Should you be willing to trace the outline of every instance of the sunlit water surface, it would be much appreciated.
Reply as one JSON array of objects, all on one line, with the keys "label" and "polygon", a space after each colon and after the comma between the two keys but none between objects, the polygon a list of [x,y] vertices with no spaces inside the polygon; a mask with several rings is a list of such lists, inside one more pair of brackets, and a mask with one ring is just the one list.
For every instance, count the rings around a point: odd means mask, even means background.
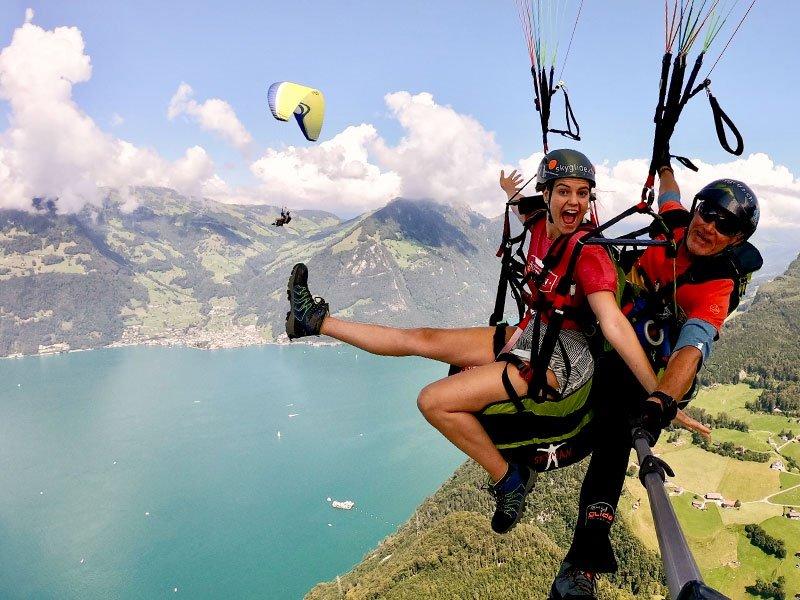
[{"label": "sunlit water surface", "polygon": [[[0,598],[300,598],[315,583],[347,571],[377,543],[411,515],[415,507],[447,478],[462,458],[417,412],[415,400],[421,386],[444,375],[447,367],[426,360],[374,357],[349,348],[293,346],[212,351],[172,348],[126,348],[0,361]],[[332,509],[328,498],[357,502],[352,511]]]}]

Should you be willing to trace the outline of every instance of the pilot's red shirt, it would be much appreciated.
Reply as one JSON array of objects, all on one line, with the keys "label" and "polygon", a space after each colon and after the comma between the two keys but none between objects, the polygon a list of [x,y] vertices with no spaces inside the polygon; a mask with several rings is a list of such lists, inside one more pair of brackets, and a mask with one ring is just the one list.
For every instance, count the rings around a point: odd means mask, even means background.
[{"label": "pilot's red shirt", "polygon": [[[733,281],[729,279],[719,279],[696,284],[684,284],[677,289],[676,302],[688,319],[697,318],[709,323],[719,331],[727,315],[730,298],[733,288]],[[631,280],[640,285],[645,285],[645,281],[637,274],[637,267],[645,272],[652,285],[657,288],[669,283],[688,269],[691,261],[686,245],[682,243],[688,228],[677,228],[674,233],[676,242],[680,245],[675,261],[666,254],[667,249],[663,247],[648,247],[636,264],[631,274]],[[667,201],[659,208],[660,213],[675,210],[686,210],[678,201]]]}]

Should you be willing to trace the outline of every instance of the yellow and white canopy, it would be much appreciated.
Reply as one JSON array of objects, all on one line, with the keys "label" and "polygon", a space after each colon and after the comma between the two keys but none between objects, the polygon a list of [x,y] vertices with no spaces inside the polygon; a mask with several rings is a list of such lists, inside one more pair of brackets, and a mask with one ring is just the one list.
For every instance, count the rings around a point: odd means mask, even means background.
[{"label": "yellow and white canopy", "polygon": [[291,82],[276,82],[271,85],[268,91],[268,100],[271,111],[274,117],[279,120],[288,121],[291,115],[294,115],[305,137],[310,141],[316,141],[320,134],[324,117],[325,103],[323,94],[319,90]]}]

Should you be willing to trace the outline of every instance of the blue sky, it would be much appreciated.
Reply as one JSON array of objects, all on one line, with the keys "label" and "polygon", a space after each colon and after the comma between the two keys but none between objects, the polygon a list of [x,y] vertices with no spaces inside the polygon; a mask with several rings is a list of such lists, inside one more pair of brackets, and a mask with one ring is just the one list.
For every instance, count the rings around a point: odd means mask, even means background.
[{"label": "blue sky", "polygon": [[[91,80],[74,85],[71,98],[102,130],[175,161],[192,145],[201,145],[213,159],[217,172],[231,184],[247,184],[254,180],[247,163],[266,149],[310,146],[292,125],[271,120],[266,103],[266,90],[271,82],[287,79],[319,87],[326,95],[328,113],[320,142],[332,138],[349,126],[370,123],[388,145],[396,144],[406,132],[384,102],[385,94],[401,91],[431,93],[436,104],[473,117],[488,132],[493,132],[503,162],[514,164],[541,149],[526,52],[514,1],[313,2],[294,5],[282,2],[237,2],[232,9],[215,2],[12,2],[0,4],[0,39],[5,47],[24,20],[26,7],[35,9],[33,23],[46,30],[68,25],[80,30],[92,67]],[[652,118],[663,39],[663,3],[638,0],[586,0],[564,76],[585,138],[578,147],[601,163],[648,156],[652,138]],[[745,153],[762,152],[794,174],[800,173],[800,162],[793,114],[800,80],[786,64],[798,56],[794,29],[800,17],[798,0],[760,0],[712,76],[714,93],[745,136]],[[166,119],[167,106],[181,81],[190,85],[198,102],[217,97],[228,103],[254,139],[253,156],[244,159],[239,151],[188,119]],[[731,160],[718,145],[707,100],[700,94],[687,108],[673,140],[673,150],[714,164]],[[730,30],[725,31],[709,55],[715,58]],[[124,119],[120,125],[112,125],[115,113]],[[555,108],[554,124],[559,124],[561,113]],[[567,9],[574,14],[577,1]]]}]

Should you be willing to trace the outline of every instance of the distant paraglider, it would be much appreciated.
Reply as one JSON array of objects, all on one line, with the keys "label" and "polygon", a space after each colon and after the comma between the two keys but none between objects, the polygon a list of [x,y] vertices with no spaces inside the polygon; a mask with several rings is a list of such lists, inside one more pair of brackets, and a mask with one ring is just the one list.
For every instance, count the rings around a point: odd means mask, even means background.
[{"label": "distant paraglider", "polygon": [[319,137],[323,122],[325,107],[324,97],[321,91],[310,87],[290,82],[276,82],[271,85],[268,91],[268,102],[272,113],[275,118],[282,121],[288,121],[293,113],[304,136],[310,141],[316,141]]},{"label": "distant paraglider", "polygon": [[280,227],[284,225],[289,223],[292,219],[290,212],[285,207],[281,209],[280,217],[277,217],[273,225],[277,227]]}]

